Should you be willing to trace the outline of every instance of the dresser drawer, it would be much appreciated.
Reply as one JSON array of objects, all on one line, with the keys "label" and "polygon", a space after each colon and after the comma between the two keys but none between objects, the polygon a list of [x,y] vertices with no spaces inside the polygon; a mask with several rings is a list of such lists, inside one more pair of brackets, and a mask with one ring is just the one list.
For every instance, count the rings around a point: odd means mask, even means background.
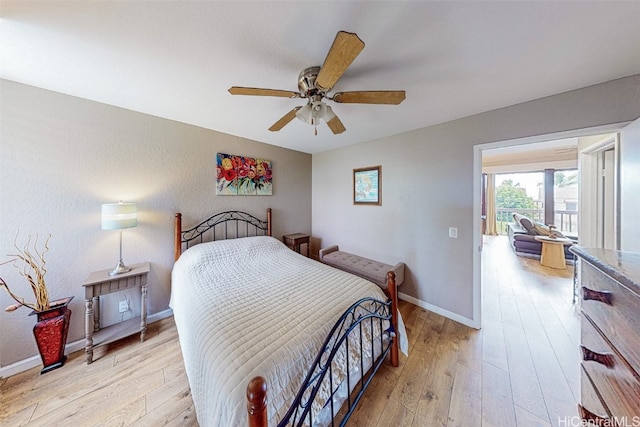
[{"label": "dresser drawer", "polygon": [[602,418],[609,418],[610,414],[603,404],[598,395],[591,380],[583,366],[581,369],[581,402],[583,407],[592,413]]},{"label": "dresser drawer", "polygon": [[640,372],[640,297],[636,294],[587,263],[583,262],[581,284],[582,309],[602,331],[608,339],[633,368],[636,372]]},{"label": "dresser drawer", "polygon": [[[581,347],[583,359],[582,366],[595,386],[598,393],[612,417],[640,417],[640,383],[629,366],[599,333],[583,313],[581,325]],[[583,403],[586,408],[586,402],[583,395]]]}]

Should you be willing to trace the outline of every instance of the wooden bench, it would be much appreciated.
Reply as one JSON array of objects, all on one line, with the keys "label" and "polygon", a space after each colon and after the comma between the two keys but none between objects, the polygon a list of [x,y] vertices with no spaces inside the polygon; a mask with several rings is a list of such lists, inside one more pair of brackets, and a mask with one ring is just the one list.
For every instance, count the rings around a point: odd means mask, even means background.
[{"label": "wooden bench", "polygon": [[396,281],[396,286],[400,286],[404,280],[404,273],[405,265],[402,261],[393,266],[346,252],[340,251],[338,246],[334,245],[320,250],[319,255],[320,261],[324,263],[366,279],[376,284],[386,291],[387,273],[390,271],[394,272]]}]

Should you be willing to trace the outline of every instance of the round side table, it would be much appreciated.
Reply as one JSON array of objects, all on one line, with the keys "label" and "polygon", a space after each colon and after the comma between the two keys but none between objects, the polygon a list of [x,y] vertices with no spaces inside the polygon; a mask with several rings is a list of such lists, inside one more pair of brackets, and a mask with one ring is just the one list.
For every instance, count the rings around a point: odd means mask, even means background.
[{"label": "round side table", "polygon": [[534,238],[542,243],[542,248],[540,261],[541,265],[558,269],[566,269],[566,266],[564,250],[564,245],[571,245],[573,241],[567,238],[554,238],[547,236],[535,236]]}]

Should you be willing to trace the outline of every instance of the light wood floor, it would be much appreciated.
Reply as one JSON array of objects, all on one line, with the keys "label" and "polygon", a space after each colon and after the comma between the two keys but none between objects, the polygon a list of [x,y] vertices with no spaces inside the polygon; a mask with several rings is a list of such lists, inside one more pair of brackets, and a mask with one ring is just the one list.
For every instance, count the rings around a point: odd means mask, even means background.
[{"label": "light wood floor", "polygon": [[[401,367],[393,368],[385,364],[374,379],[348,426],[500,426],[550,426],[571,425],[570,418],[577,415],[576,405],[579,391],[578,317],[572,305],[572,266],[565,271],[542,268],[537,260],[517,257],[512,252],[505,237],[485,238],[483,257],[483,328],[477,331],[402,301],[401,310],[407,329],[410,345],[409,358],[401,356]],[[54,426],[63,425],[86,426],[159,426],[166,425],[197,426],[173,319],[169,318],[150,325],[146,341],[142,344],[134,337],[95,352],[96,362],[86,366],[83,351],[71,354],[64,367],[41,376],[38,367],[0,381],[0,426]]]}]

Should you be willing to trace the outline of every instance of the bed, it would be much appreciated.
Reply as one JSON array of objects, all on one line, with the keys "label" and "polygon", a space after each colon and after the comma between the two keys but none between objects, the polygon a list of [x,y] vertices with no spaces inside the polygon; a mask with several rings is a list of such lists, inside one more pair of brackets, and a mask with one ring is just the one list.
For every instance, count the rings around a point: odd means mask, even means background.
[{"label": "bed", "polygon": [[291,250],[271,235],[271,209],[265,222],[247,213],[232,211],[217,214],[188,230],[182,230],[181,215],[176,213],[175,230],[175,263],[172,273],[172,289],[170,305],[173,311],[199,426],[335,425],[345,423],[381,363],[388,358],[393,366],[398,366],[398,335],[404,336],[404,327],[398,312],[393,272],[389,277],[390,298],[376,285],[366,280],[305,257]]}]

